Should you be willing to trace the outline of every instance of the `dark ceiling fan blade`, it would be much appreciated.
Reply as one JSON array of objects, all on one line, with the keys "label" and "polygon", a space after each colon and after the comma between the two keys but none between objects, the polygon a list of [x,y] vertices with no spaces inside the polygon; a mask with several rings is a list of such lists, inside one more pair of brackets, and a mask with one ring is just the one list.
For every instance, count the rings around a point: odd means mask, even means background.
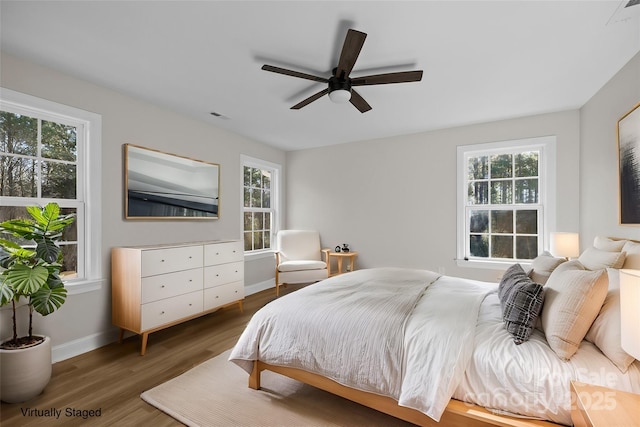
[{"label": "dark ceiling fan blade", "polygon": [[300,109],[303,107],[320,98],[328,93],[328,88],[327,88],[311,96],[300,102],[292,107],[290,108],[293,109]]},{"label": "dark ceiling fan blade", "polygon": [[374,85],[410,82],[421,81],[423,73],[421,69],[416,71],[407,71],[403,72],[389,73],[374,75],[352,78],[351,83],[352,86]]},{"label": "dark ceiling fan blade", "polygon": [[312,75],[282,68],[265,64],[260,68],[263,70],[272,72],[291,76],[320,82],[327,83],[328,79],[326,78]]},{"label": "dark ceiling fan blade", "polygon": [[355,90],[351,89],[351,96],[350,100],[351,104],[357,108],[361,113],[364,113],[372,109],[372,108]]},{"label": "dark ceiling fan blade", "polygon": [[365,41],[367,34],[351,29],[349,29],[347,33],[340,57],[337,66],[336,77],[345,78],[349,76],[353,68]]}]

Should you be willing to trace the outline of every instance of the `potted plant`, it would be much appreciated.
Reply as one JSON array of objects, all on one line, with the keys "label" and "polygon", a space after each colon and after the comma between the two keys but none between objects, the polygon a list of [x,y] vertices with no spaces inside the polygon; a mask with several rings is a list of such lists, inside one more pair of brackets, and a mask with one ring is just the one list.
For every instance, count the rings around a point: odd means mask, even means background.
[{"label": "potted plant", "polygon": [[[49,382],[51,375],[51,351],[50,338],[33,335],[32,324],[34,311],[44,316],[49,315],[62,306],[66,299],[67,291],[60,277],[60,270],[62,266],[62,252],[57,243],[65,229],[75,221],[75,214],[61,215],[59,206],[55,203],[49,203],[45,207],[31,206],[26,208],[32,219],[11,219],[0,223],[0,306],[12,305],[13,337],[0,343],[0,400],[11,403],[26,401],[40,394]],[[28,309],[28,336],[18,337],[16,313],[17,306],[21,298],[25,298]],[[21,245],[12,240],[5,239],[3,235],[10,235],[22,242],[29,242],[30,244]]]}]

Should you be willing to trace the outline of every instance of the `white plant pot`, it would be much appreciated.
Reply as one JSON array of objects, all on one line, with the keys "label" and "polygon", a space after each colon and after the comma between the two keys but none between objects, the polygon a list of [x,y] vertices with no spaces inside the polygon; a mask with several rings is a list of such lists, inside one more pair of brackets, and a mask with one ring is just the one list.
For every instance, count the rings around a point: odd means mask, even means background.
[{"label": "white plant pot", "polygon": [[39,395],[50,381],[52,370],[51,341],[49,336],[43,342],[35,346],[23,349],[11,350],[0,349],[0,398],[3,402],[12,403],[24,402]]}]

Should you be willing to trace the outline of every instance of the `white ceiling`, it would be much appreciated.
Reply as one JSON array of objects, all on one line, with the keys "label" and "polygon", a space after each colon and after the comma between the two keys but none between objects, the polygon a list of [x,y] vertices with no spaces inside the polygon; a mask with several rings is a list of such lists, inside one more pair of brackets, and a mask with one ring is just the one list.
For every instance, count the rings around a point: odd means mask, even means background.
[{"label": "white ceiling", "polygon": [[[0,1],[2,50],[185,114],[285,150],[291,150],[391,136],[556,111],[579,108],[640,50],[640,6],[623,7],[628,1],[352,1],[189,1]],[[333,104],[326,96],[297,111],[289,107],[325,87],[322,83],[261,71],[264,63],[327,77],[336,64],[347,27],[369,34],[351,76],[419,69],[424,69],[422,82],[360,87],[358,91],[374,109],[362,114],[350,104]],[[225,118],[209,115],[214,110]]]}]

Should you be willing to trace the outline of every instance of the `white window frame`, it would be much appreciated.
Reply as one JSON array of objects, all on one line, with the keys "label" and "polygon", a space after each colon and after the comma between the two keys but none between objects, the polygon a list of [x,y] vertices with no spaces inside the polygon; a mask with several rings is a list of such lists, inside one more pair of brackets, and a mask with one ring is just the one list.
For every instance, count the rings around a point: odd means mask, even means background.
[{"label": "white window frame", "polygon": [[[101,183],[101,148],[102,120],[101,115],[0,87],[0,106],[1,110],[75,125],[78,133],[77,172],[78,186],[75,200],[69,200],[68,206],[77,208],[78,256],[77,278],[69,278],[64,281],[69,294],[76,294],[100,289],[104,279],[102,275],[102,234]],[[0,197],[0,205],[27,206],[35,203],[44,204],[52,200],[44,198]]]},{"label": "white window frame", "polygon": [[245,211],[244,202],[244,166],[272,171],[271,184],[271,210],[272,214],[271,223],[271,234],[270,236],[271,248],[251,251],[244,251],[245,259],[252,259],[272,257],[275,250],[275,237],[280,227],[281,208],[282,174],[282,169],[281,165],[242,154],[241,156],[240,179],[240,209],[241,213],[240,230],[240,235],[244,243],[244,215]]},{"label": "white window frame", "polygon": [[468,235],[466,214],[467,206],[467,158],[476,156],[515,153],[535,150],[540,152],[539,165],[539,182],[540,202],[542,215],[539,219],[539,251],[548,250],[548,240],[549,232],[555,230],[556,224],[556,136],[544,136],[531,138],[467,145],[457,147],[457,252],[456,259],[457,265],[463,267],[484,268],[504,270],[515,262],[511,259],[502,261],[494,259],[481,260],[477,259],[469,259],[467,254],[468,242]]}]

